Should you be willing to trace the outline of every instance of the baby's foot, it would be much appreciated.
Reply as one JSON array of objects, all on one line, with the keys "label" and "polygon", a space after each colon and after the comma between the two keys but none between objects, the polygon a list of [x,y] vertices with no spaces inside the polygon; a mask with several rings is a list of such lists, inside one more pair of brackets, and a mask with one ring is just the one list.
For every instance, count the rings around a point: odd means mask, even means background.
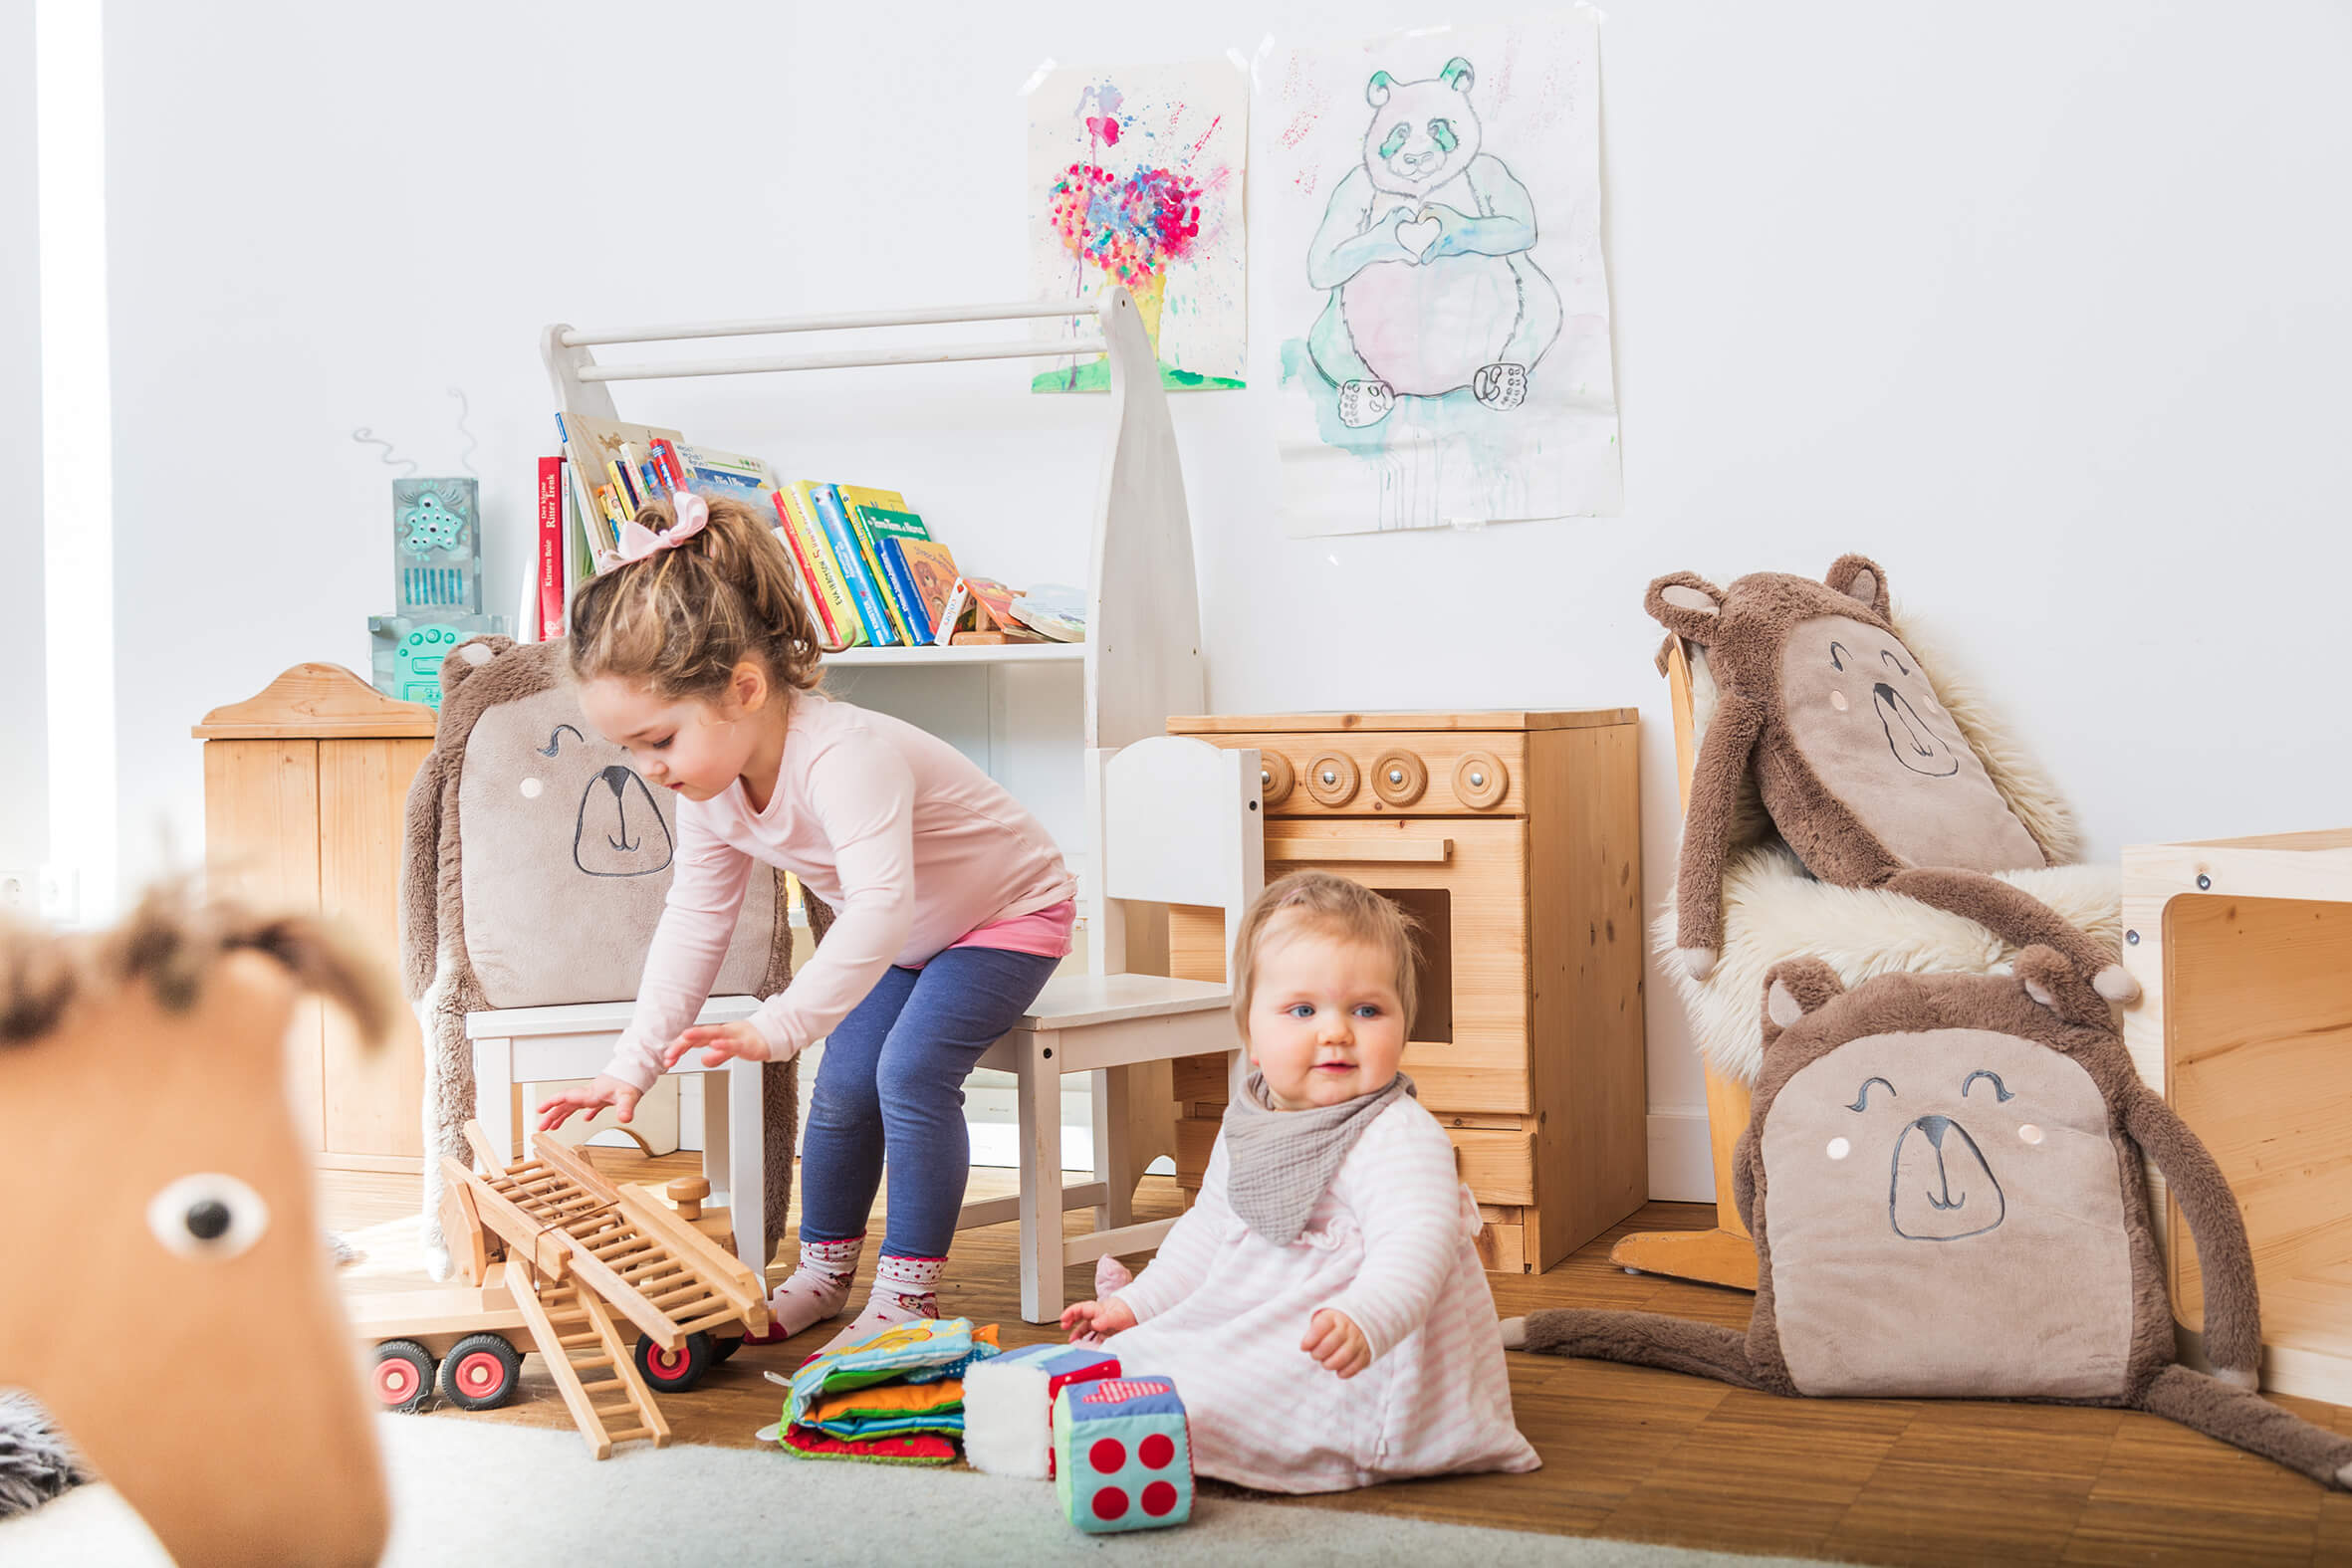
[{"label": "baby's foot", "polygon": [[1094,1281],[1097,1299],[1110,1295],[1130,1284],[1135,1276],[1116,1256],[1105,1254],[1097,1259]]}]

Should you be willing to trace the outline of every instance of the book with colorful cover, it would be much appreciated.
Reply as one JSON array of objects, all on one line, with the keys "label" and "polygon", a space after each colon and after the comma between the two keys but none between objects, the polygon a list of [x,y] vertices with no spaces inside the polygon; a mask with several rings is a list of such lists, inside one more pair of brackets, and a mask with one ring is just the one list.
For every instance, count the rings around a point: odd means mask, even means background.
[{"label": "book with colorful cover", "polygon": [[564,459],[560,456],[539,458],[537,493],[538,545],[536,553],[539,585],[536,641],[545,641],[562,636],[565,605]]},{"label": "book with colorful cover", "polygon": [[877,585],[883,605],[902,641],[911,645],[918,640],[907,605],[889,571],[864,515],[870,508],[904,513],[905,499],[896,492],[860,486],[835,486],[868,572]]},{"label": "book with colorful cover", "polygon": [[776,493],[778,509],[794,539],[799,543],[814,574],[817,587],[840,646],[861,646],[869,641],[846,580],[815,510],[814,483],[800,480],[782,488]]},{"label": "book with colorful cover", "polygon": [[770,491],[779,519],[773,530],[793,558],[800,576],[803,596],[817,624],[823,647],[829,652],[848,646],[834,623],[821,587],[818,572],[804,545],[793,529],[790,514],[781,492]]},{"label": "book with colorful cover", "polygon": [[603,511],[596,492],[599,481],[594,476],[596,471],[582,460],[587,444],[575,445],[565,415],[559,411],[557,418],[560,443],[564,451],[569,479],[577,495],[577,512],[587,533],[591,555],[596,551],[612,548],[612,543],[602,537]]},{"label": "book with colorful cover", "polygon": [[815,510],[871,643],[876,647],[893,646],[900,636],[882,603],[880,589],[865,564],[843,503],[834,485],[813,482],[808,492]]},{"label": "book with colorful cover", "polygon": [[937,606],[926,604],[897,547],[907,541],[929,543],[930,532],[919,516],[900,509],[861,504],[857,509],[874,554],[880,563],[907,624],[910,642],[931,642]]},{"label": "book with colorful cover", "polygon": [[566,416],[567,457],[591,480],[591,487],[609,485],[616,487],[605,515],[609,521],[617,511],[617,523],[633,519],[645,480],[637,471],[630,447],[640,453],[655,440],[666,440],[675,445],[683,440],[676,430],[575,413]]},{"label": "book with colorful cover", "polygon": [[960,573],[948,547],[934,540],[893,537],[884,541],[884,549],[894,555],[907,573],[929,628],[928,641],[945,644],[956,616],[955,590]]},{"label": "book with colorful cover", "polygon": [[1012,614],[1010,606],[1017,593],[1006,585],[993,579],[965,576],[962,580],[970,592],[976,613],[976,631],[1005,631],[1026,630]]}]

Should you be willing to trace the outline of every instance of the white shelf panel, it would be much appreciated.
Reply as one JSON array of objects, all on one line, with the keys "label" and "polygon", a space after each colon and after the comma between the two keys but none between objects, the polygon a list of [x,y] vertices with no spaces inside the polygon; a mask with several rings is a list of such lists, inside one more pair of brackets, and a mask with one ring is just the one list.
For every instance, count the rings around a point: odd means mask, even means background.
[{"label": "white shelf panel", "polygon": [[1083,662],[1083,643],[1033,643],[1029,644],[924,646],[911,648],[901,646],[881,648],[858,647],[823,655],[824,665],[837,667],[909,667],[927,665],[973,665],[999,663]]}]

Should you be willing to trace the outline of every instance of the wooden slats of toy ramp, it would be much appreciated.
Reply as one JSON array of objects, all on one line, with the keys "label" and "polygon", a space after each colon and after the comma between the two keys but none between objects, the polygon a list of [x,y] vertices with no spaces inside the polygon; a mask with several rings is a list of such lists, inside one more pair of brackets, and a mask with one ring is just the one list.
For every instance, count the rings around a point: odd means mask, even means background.
[{"label": "wooden slats of toy ramp", "polygon": [[670,1431],[637,1369],[629,1347],[594,1293],[575,1283],[542,1283],[540,1290],[516,1289],[515,1300],[583,1437],[596,1459],[607,1458],[617,1443],[647,1439],[658,1448],[670,1442]]}]

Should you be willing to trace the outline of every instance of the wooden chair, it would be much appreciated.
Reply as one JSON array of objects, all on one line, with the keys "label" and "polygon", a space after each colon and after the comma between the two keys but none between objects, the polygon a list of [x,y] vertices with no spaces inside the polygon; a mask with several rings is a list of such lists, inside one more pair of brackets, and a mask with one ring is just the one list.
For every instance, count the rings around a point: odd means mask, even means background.
[{"label": "wooden chair", "polygon": [[[1216,908],[1232,933],[1265,883],[1260,759],[1256,749],[1225,750],[1191,738],[1154,736],[1117,751],[1089,750],[1087,802],[1095,908],[1088,923],[1089,973],[1055,977],[1014,1030],[989,1051],[980,1064],[1016,1075],[1020,1134],[1020,1197],[966,1203],[958,1228],[1021,1221],[1022,1316],[1033,1324],[1055,1321],[1063,1307],[1062,1269],[1106,1254],[1155,1248],[1175,1221],[1131,1224],[1131,1201],[1142,1168],[1129,1142],[1135,1067],[1218,1051],[1239,1059],[1229,985],[1128,972],[1125,901]],[[1070,1072],[1094,1072],[1092,1181],[1063,1188],[1059,1080]],[[1064,1210],[1092,1206],[1093,1231],[1064,1239]]]},{"label": "wooden chair", "polygon": [[[1749,1086],[1722,1076],[1710,1064],[1706,1070],[1706,1089],[1717,1203],[1716,1226],[1711,1230],[1640,1232],[1625,1235],[1612,1247],[1611,1260],[1625,1268],[1755,1291],[1758,1277],[1754,1243],[1733,1200],[1733,1151],[1750,1118],[1752,1096]],[[1676,637],[1668,649],[1668,670],[1681,803],[1688,810],[1697,750],[1693,673],[1683,641]]]}]

